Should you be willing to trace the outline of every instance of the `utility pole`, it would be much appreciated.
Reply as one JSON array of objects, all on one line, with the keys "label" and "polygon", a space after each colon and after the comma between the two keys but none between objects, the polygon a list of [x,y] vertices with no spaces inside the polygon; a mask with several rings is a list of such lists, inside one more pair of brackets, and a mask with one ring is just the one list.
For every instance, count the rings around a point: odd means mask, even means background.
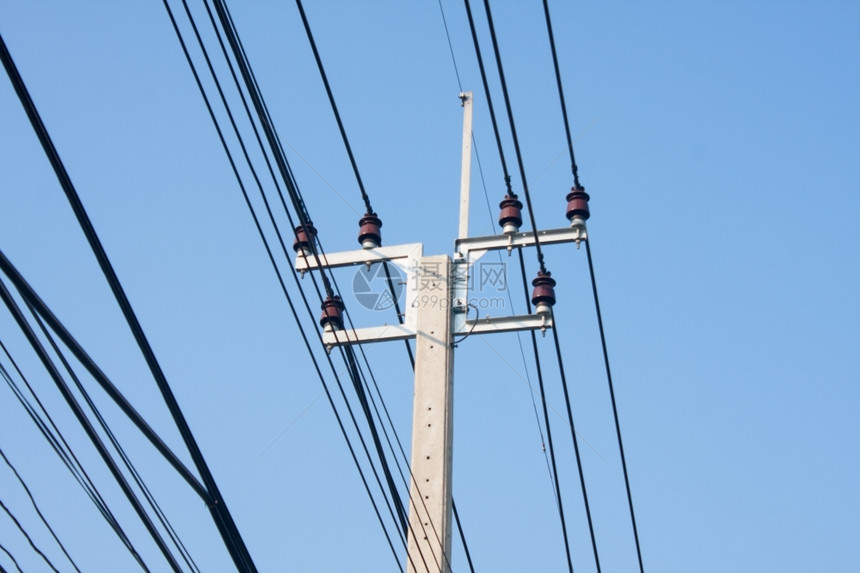
[{"label": "utility pole", "polygon": [[[407,572],[450,573],[452,527],[453,389],[454,339],[459,336],[552,328],[553,280],[535,281],[535,313],[515,316],[477,316],[469,319],[469,309],[475,307],[469,300],[469,278],[475,263],[490,250],[512,250],[536,245],[535,232],[519,232],[521,203],[508,197],[501,203],[504,234],[468,238],[469,190],[471,151],[472,92],[460,93],[464,114],[459,237],[455,242],[453,261],[448,255],[424,256],[421,243],[380,247],[380,240],[362,242],[365,248],[346,252],[328,253],[319,265],[316,258],[299,253],[295,267],[300,272],[349,266],[394,263],[406,272],[407,279],[404,323],[344,330],[342,320],[327,321],[322,340],[329,350],[334,346],[409,339],[416,339],[413,415]],[[541,245],[586,240],[585,219],[569,215],[572,226],[536,232]],[[374,236],[381,238],[377,225]],[[306,241],[299,228],[297,235]],[[324,304],[324,315],[330,312]]]}]

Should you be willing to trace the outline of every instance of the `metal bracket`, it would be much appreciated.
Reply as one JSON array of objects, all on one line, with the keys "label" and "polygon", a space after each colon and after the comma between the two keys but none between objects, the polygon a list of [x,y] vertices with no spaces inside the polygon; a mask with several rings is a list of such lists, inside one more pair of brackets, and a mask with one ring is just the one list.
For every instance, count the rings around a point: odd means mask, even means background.
[{"label": "metal bracket", "polygon": [[297,255],[295,266],[297,271],[317,270],[321,267],[326,268],[333,268],[389,261],[408,271],[409,267],[416,268],[418,259],[422,256],[423,248],[422,243],[405,244],[389,246],[325,254],[318,257],[322,265],[317,265],[317,257],[311,256]]},{"label": "metal bracket", "polygon": [[455,331],[455,335],[480,334],[499,333],[526,330],[541,330],[542,332],[549,328],[552,328],[552,317],[546,314],[532,314],[525,315],[490,317],[489,316],[471,320],[465,320],[463,325]]},{"label": "metal bracket", "polygon": [[399,340],[405,340],[415,338],[416,334],[415,330],[404,324],[393,324],[380,326],[332,331],[324,331],[322,338],[324,344],[329,351],[332,347],[339,345],[346,345]]},{"label": "metal bracket", "polygon": [[[535,232],[526,232],[466,238],[462,238],[455,241],[455,252],[464,256],[470,264],[476,261],[488,251],[535,246]],[[578,243],[587,239],[587,232],[584,225],[577,226],[538,231],[537,235],[542,246],[543,245],[574,242]]]}]

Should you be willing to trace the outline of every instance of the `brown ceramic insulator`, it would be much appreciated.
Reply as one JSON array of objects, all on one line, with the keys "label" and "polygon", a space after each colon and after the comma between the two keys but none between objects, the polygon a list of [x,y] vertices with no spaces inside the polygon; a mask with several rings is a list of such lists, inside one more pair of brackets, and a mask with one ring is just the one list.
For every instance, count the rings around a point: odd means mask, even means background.
[{"label": "brown ceramic insulator", "polygon": [[507,225],[514,225],[518,230],[522,225],[522,216],[521,212],[523,205],[517,198],[516,196],[506,195],[504,199],[500,202],[499,206],[501,210],[499,218],[499,225],[504,228]]},{"label": "brown ceramic insulator", "polygon": [[319,323],[323,328],[330,327],[334,330],[339,330],[343,329],[343,312],[344,306],[339,296],[333,295],[329,295],[321,305],[322,311]]},{"label": "brown ceramic insulator", "polygon": [[539,271],[537,277],[532,282],[534,287],[532,298],[532,303],[536,306],[540,304],[544,304],[552,307],[556,302],[555,293],[553,288],[556,284],[555,280],[551,278],[551,274],[548,270],[547,272]]},{"label": "brown ceramic insulator", "polygon": [[568,202],[566,212],[567,219],[571,220],[575,217],[580,217],[583,221],[588,219],[590,215],[588,204],[589,196],[582,187],[573,187],[566,197]]},{"label": "brown ceramic insulator", "polygon": [[382,221],[377,217],[376,213],[367,213],[360,219],[359,223],[360,227],[358,239],[362,246],[365,246],[366,241],[372,241],[375,246],[379,246],[381,243],[381,233],[380,229],[382,225]]},{"label": "brown ceramic insulator", "polygon": [[293,249],[296,253],[301,249],[305,249],[312,252],[312,241],[317,235],[317,230],[309,220],[306,226],[299,225],[295,229],[295,239],[293,245]]}]

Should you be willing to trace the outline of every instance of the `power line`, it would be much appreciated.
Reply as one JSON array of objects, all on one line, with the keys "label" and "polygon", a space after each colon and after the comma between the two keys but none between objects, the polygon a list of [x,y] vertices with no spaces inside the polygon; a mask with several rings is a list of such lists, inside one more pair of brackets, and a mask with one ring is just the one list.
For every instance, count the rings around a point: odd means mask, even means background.
[{"label": "power line", "polygon": [[581,188],[578,175],[578,167],[575,159],[573,143],[567,112],[561,78],[549,9],[547,0],[543,0],[543,4],[547,29],[552,56],[557,86],[561,106],[571,165],[572,172],[574,179],[574,187],[578,189]]},{"label": "power line", "polygon": [[148,365],[170,413],[210,495],[208,507],[236,566],[241,570],[256,571],[253,561],[201,452],[182,413],[174,395],[112,266],[67,172],[4,42],[0,35],[0,56],[17,94],[52,166],[120,308]]},{"label": "power line", "polygon": [[0,340],[0,346],[31,393],[58,437],[54,436],[47,424],[39,417],[38,413],[14,381],[4,366],[0,362],[0,374],[51,447],[79,484],[126,548],[144,571],[148,570],[142,559],[117,521],[105,503],[101,495],[69,446],[65,439],[33,390],[26,378],[20,370]]},{"label": "power line", "polygon": [[[404,531],[411,527],[406,518],[406,514],[401,501],[396,492],[396,488],[393,483],[390,470],[384,452],[381,447],[381,443],[378,436],[378,432],[371,413],[367,406],[365,393],[362,387],[360,369],[355,361],[354,352],[352,348],[347,348],[345,349],[341,349],[341,355],[347,364],[349,373],[355,387],[357,396],[362,407],[375,446],[377,450],[377,454],[390,489],[392,498],[398,510],[398,513],[401,518],[401,525]],[[254,79],[253,73],[247,60],[247,57],[241,49],[241,43],[230,19],[225,4],[224,9],[224,13],[229,21],[229,22],[225,23],[224,15],[218,13],[222,20],[222,25],[227,31],[228,34],[235,36],[235,42],[229,37],[232,46],[234,46],[234,53],[236,45],[240,46],[241,54],[235,54],[235,56],[240,65],[247,67],[247,72],[243,70],[243,75],[246,79],[246,84],[248,84],[247,79],[248,78]],[[258,96],[259,98],[260,105],[255,104],[258,110],[262,108],[268,114],[265,104],[262,98],[261,94],[255,94],[254,91],[260,92],[255,80],[253,85],[247,85],[248,92],[254,96]],[[292,185],[288,185],[288,190],[296,203],[303,203],[297,186],[294,181],[286,183],[292,183]],[[331,280],[334,285],[334,289],[331,289],[327,283],[326,285],[326,290],[327,296],[331,297],[333,292],[339,290],[334,276],[332,275]],[[320,266],[319,255],[316,251],[316,240],[311,240],[309,246],[313,247],[313,256],[316,257],[318,266]],[[390,274],[386,265],[385,269],[387,274],[389,287],[393,292],[394,290]],[[360,348],[361,352],[364,357],[368,370],[371,374],[372,379],[375,379],[372,374],[369,363],[362,349]],[[399,305],[394,297],[396,311],[400,320],[403,321],[400,317]],[[410,348],[407,341],[407,350],[410,356],[410,361],[414,362]],[[271,119],[268,116],[266,119],[274,132],[274,127],[271,123]],[[298,286],[306,305],[307,307],[307,302],[300,286]],[[367,206],[369,206],[369,202],[365,193],[363,193],[363,197],[365,200]],[[325,255],[321,245],[318,245],[323,258],[325,258]],[[346,316],[351,326],[352,322],[348,312],[346,312]],[[344,399],[349,409],[349,402],[344,394]],[[337,378],[337,373],[332,365],[333,372]],[[288,166],[285,158],[283,158],[283,164]],[[357,169],[353,160],[354,169],[357,174]],[[348,140],[344,139],[347,146],[349,145]],[[359,185],[363,188],[359,177]],[[375,214],[371,213],[369,216],[375,217]],[[286,212],[289,219],[290,217],[288,210]],[[329,99],[333,104],[333,97]],[[277,140],[279,145],[280,143],[277,137],[274,138]],[[342,131],[343,135],[345,139],[345,132]],[[384,401],[380,393],[380,399]],[[325,282],[325,276],[323,273],[323,278]],[[363,439],[362,437],[362,444],[364,447]],[[282,148],[279,152],[283,153]],[[358,435],[361,437],[360,430]],[[260,121],[264,121],[262,117]],[[292,177],[292,173],[290,172],[290,176]],[[299,213],[300,217],[303,213]],[[356,424],[356,428],[358,431],[358,427]],[[342,387],[341,388],[341,392],[343,392]],[[275,225],[274,221],[271,222]],[[301,227],[306,229],[307,227]],[[352,416],[351,410],[350,415]],[[355,423],[354,417],[353,422]]]},{"label": "power line", "polygon": [[536,252],[541,274],[547,272],[538,234],[534,211],[531,200],[520,147],[515,125],[513,114],[498,43],[488,0],[484,0],[484,5],[491,37],[498,73],[503,93],[505,105],[517,160],[532,227],[534,234]]},{"label": "power line", "polygon": [[[328,400],[357,469],[392,553],[399,565],[398,557],[384,521],[380,513],[375,500],[340,416],[331,394],[326,384],[296,309],[288,292],[275,259],[241,178],[236,165],[202,84],[169,5],[165,0],[164,4],[170,18],[176,34],[216,130],[253,220],[258,233],[262,241],[268,257],[299,330],[307,351],[311,358],[314,368],[326,394]],[[299,289],[306,308],[311,312],[306,298],[299,285]],[[339,378],[335,371],[335,379],[341,392],[345,396]],[[255,105],[259,112],[264,103],[255,100]],[[292,194],[295,206],[303,207]],[[243,74],[247,81],[250,70],[246,70]],[[272,134],[266,134],[271,144],[273,139]],[[237,38],[230,44],[235,47],[238,42]],[[298,286],[298,280],[293,269],[294,278]],[[330,365],[334,371],[331,359],[327,358]],[[305,217],[305,225],[309,223]],[[241,43],[238,48],[241,52]],[[251,84],[255,85],[253,78]],[[355,419],[351,416],[355,425]]]},{"label": "power line", "polygon": [[[16,559],[7,548],[0,543],[0,550],[8,556],[11,560],[19,573],[23,573]],[[6,569],[4,569],[0,564],[0,573],[6,573]]]},{"label": "power line", "polygon": [[442,19],[447,41],[459,89],[460,92],[463,92],[462,84],[456,60],[449,30],[442,3],[442,0],[438,0],[438,3]]},{"label": "power line", "polygon": [[35,310],[57,335],[64,344],[102,387],[109,396],[174,468],[204,500],[208,502],[208,493],[197,479],[160,438],[104,373],[59,320],[7,257],[0,250],[0,269],[9,279],[27,305]]},{"label": "power line", "polygon": [[[573,569],[572,559],[558,473],[551,427],[547,409],[546,394],[536,336],[533,330],[530,334],[534,355],[544,417],[544,423],[546,427],[551,469],[550,473],[553,483],[557,509],[558,510],[568,569],[572,573]],[[508,189],[507,196],[516,200],[516,195],[511,190],[511,178],[507,168],[500,132],[496,119],[488,82],[469,0],[465,0],[465,6],[481,75],[488,102],[493,128],[506,183]],[[527,310],[531,308],[529,293],[525,269],[525,264],[522,249],[517,249]],[[529,209],[532,219],[532,225],[537,240],[537,229],[530,204]],[[527,182],[523,173],[522,177],[527,200],[528,196]],[[495,49],[495,54],[501,74],[501,66],[498,50]],[[488,11],[488,22],[492,21]],[[504,93],[507,101],[507,94],[506,89]],[[495,36],[493,35],[495,48]]]},{"label": "power line", "polygon": [[[382,225],[371,205],[369,196],[364,185],[347,135],[317,47],[301,0],[296,0],[297,7],[322,80],[346,150],[365,206],[365,215],[358,223],[362,224],[368,221],[381,227]],[[385,272],[398,320],[403,322],[400,306],[396,296],[392,279],[387,262],[382,262]],[[409,341],[404,341],[410,360],[414,365],[414,359]]]},{"label": "power line", "polygon": [[0,456],[13,473],[25,491],[32,504],[34,509],[42,522],[51,534],[65,556],[77,572],[80,573],[80,570],[56,534],[39,508],[31,491],[22,477],[3,451],[0,447]]},{"label": "power line", "polygon": [[[596,284],[590,247],[590,241],[588,238],[585,242],[589,270],[597,318],[606,373],[612,406],[615,427],[624,476],[626,493],[634,536],[640,573],[644,573],[643,561],[633,505],[617,409],[602,318]],[[548,0],[543,0],[543,5],[557,86],[567,141],[575,190],[582,190],[579,179],[573,144],[558,59],[554,38]]]},{"label": "power line", "polygon": [[345,131],[343,123],[339,112],[323,65],[306,16],[301,0],[295,0],[317,65],[333,112],[345,147],[365,205],[367,215],[373,214],[373,211],[368,194],[367,194],[358,169],[352,149]]},{"label": "power line", "polygon": [[622,440],[617,407],[611,373],[607,348],[594,271],[590,247],[590,237],[585,243],[594,300],[598,323],[605,367],[612,406],[616,432],[619,448],[629,509],[635,541],[640,572],[644,572],[642,555],[633,505],[628,473]]},{"label": "power line", "polygon": [[[568,536],[561,491],[550,422],[548,411],[548,405],[540,360],[536,335],[534,331],[530,331],[530,335],[534,354],[536,358],[536,370],[541,398],[542,408],[546,430],[552,468],[552,472],[555,488],[556,502],[561,524],[562,532],[569,573],[573,573],[572,555]],[[529,294],[525,269],[524,257],[522,253],[522,249],[518,249],[518,255],[520,263],[522,282],[525,295],[527,308],[531,310]]]},{"label": "power line", "polygon": [[[483,59],[481,55],[470,7],[467,3],[467,12],[469,19],[470,27],[480,69],[486,97],[488,98],[488,106],[492,119],[501,162],[502,162],[507,190],[507,196],[515,199],[516,195],[511,191],[510,179],[506,166],[498,128],[495,122],[495,113],[493,108],[486,77],[483,71]],[[490,228],[494,228],[495,220],[490,201],[476,137],[473,132],[472,140],[482,188],[490,222]],[[541,447],[545,458],[550,481],[555,493],[555,486],[546,447],[546,443],[538,414],[534,395],[530,389],[529,393],[541,441]],[[522,333],[518,331],[516,335],[527,383],[531,390],[532,385],[522,340]],[[509,287],[506,292],[511,308],[511,316],[516,315],[516,310]],[[456,70],[457,66],[456,61],[449,37],[449,45],[453,64]],[[446,35],[448,34],[447,24],[444,17],[441,0],[438,1],[445,25]],[[501,252],[496,252],[501,266],[503,261]]]},{"label": "power line", "polygon": [[0,282],[0,295],[16,322],[57,387],[69,407],[123,492],[159,549],[174,571],[181,571],[180,567],[125,478],[113,459],[96,431],[71,392],[61,375],[39,340],[20,309],[1,280]]},{"label": "power line", "polygon": [[555,346],[558,365],[561,378],[568,418],[575,455],[580,483],[583,494],[583,499],[591,540],[596,567],[598,573],[601,571],[598,553],[591,514],[590,506],[586,492],[586,486],[576,432],[571,407],[571,402],[564,368],[558,331],[558,323],[554,321],[552,330]]},{"label": "power line", "polygon": [[[231,45],[234,49],[234,55],[240,65],[243,77],[246,79],[246,86],[253,99],[255,102],[259,101],[259,104],[255,104],[259,115],[259,110],[262,109],[268,114],[264,101],[255,80],[250,65],[247,61],[243,50],[241,50],[241,42],[236,31],[232,26],[232,20],[229,19],[229,15],[226,11],[226,6],[224,6],[226,19],[219,13],[222,20],[222,27],[224,27]],[[376,430],[371,417],[366,414],[368,425],[373,435],[374,443],[376,445],[379,458],[383,466],[383,470],[390,488],[393,500],[398,509],[398,512],[401,516],[401,521],[404,530],[406,529],[403,517],[402,503],[401,503],[391,480],[390,471],[388,468],[387,462],[381,449],[381,445],[376,434]],[[296,185],[294,181],[290,180],[286,181],[288,185],[288,189],[294,201],[294,204],[303,204]],[[361,383],[355,376],[354,371],[348,363],[348,370],[356,388],[361,388]],[[362,445],[365,449],[365,453],[368,455],[368,459],[370,459],[369,453],[368,453],[356,421],[353,417],[353,422],[356,426],[356,430],[359,432],[359,436],[362,441]],[[285,157],[281,157],[282,162],[286,167],[290,177],[293,177]],[[268,210],[271,221],[277,232],[277,225],[270,210]],[[301,293],[306,306],[307,308],[307,300],[305,299],[303,291],[296,280],[297,287]],[[333,291],[327,282],[326,284],[326,291],[328,296],[332,295]],[[269,117],[265,117],[266,120],[271,128],[273,135],[274,133],[274,127]],[[281,242],[281,246],[285,256],[289,260],[282,239]],[[273,149],[273,153],[283,153],[282,149]],[[289,220],[291,218],[289,212],[284,204],[285,211]],[[254,79],[254,81],[252,85],[247,82],[247,78]],[[332,364],[332,370],[336,378],[338,377],[337,373]],[[349,409],[349,403],[344,393],[343,397]],[[210,67],[210,72],[211,70],[217,86],[218,81]],[[236,45],[240,47],[240,51],[238,54],[235,50]],[[338,384],[342,393],[343,391],[338,379]],[[237,82],[237,88],[242,95],[242,93]],[[250,160],[246,154],[246,159],[249,163],[250,167]],[[303,213],[299,212],[300,215],[307,215],[306,211]],[[240,145],[241,143],[241,137],[237,132],[237,137],[240,138]],[[366,408],[362,404],[364,412],[367,412]],[[363,399],[359,393],[359,395],[360,402]],[[201,42],[201,48],[206,51]],[[227,106],[226,101],[224,101],[225,108]],[[276,133],[274,139],[278,140]],[[281,238],[280,233],[278,233],[279,240]],[[229,61],[225,52],[225,58]],[[351,350],[348,350],[349,354],[351,355]],[[295,270],[292,271],[295,277]],[[334,277],[332,276],[332,280],[334,283]],[[350,410],[350,415],[352,418],[352,413]],[[244,103],[244,94],[242,97]],[[293,224],[291,219],[290,221],[291,225]],[[323,278],[325,282],[325,277],[323,274]],[[310,310],[308,306],[308,311],[310,314]],[[262,123],[263,119],[264,118],[260,118]],[[264,201],[265,202],[265,196],[263,195]],[[251,118],[249,112],[249,120]],[[228,114],[230,114],[229,109],[228,110]],[[261,195],[263,193],[261,188]],[[335,289],[337,288],[335,282]],[[376,471],[374,466],[374,473]]]},{"label": "power line", "polygon": [[0,506],[15,524],[18,529],[24,536],[33,550],[46,562],[51,569],[57,573],[59,573],[59,571],[48,558],[36,545],[28,533],[15,516],[2,501],[0,498]]},{"label": "power line", "polygon": [[187,566],[192,570],[200,571],[199,569],[169,520],[157,502],[136,468],[78,377],[48,329],[33,308],[28,307],[55,354],[59,359],[92,412],[131,475],[134,481],[155,513],[157,518],[180,553]]}]

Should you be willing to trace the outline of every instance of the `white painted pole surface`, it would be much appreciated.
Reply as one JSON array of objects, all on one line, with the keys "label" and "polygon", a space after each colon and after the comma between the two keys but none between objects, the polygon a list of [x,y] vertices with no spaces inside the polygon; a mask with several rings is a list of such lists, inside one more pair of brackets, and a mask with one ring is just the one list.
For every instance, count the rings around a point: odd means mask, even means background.
[{"label": "white painted pole surface", "polygon": [[450,573],[452,497],[451,490],[453,435],[453,353],[451,327],[450,257],[443,255],[422,257],[417,278],[418,292],[414,401],[411,470],[414,477],[410,490],[410,500],[407,573]]},{"label": "white painted pole surface", "polygon": [[462,92],[460,96],[464,110],[463,124],[461,186],[459,221],[459,238],[463,239],[468,236],[471,167],[472,131],[472,108],[473,96],[472,92]]}]

